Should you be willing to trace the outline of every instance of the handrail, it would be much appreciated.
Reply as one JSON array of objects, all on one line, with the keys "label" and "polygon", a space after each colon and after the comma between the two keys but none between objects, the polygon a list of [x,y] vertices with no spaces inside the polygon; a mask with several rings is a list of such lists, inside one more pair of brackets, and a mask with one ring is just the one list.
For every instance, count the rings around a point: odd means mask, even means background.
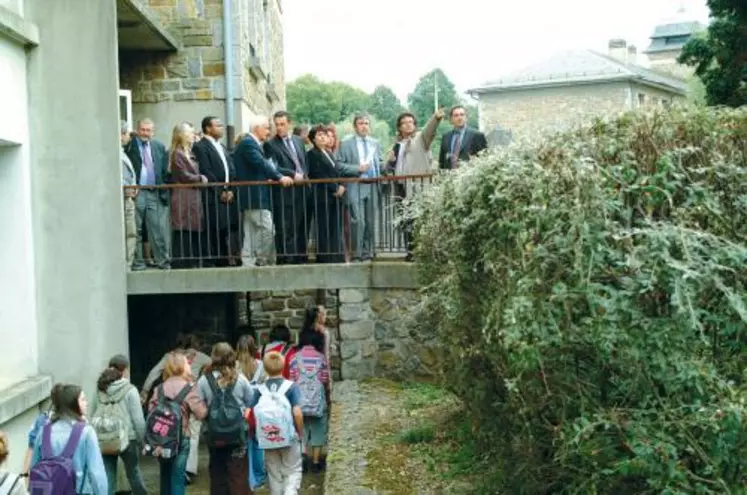
[{"label": "handrail", "polygon": [[[386,182],[399,182],[411,180],[420,180],[433,178],[436,174],[432,173],[418,174],[398,176],[382,176],[375,178],[347,178],[294,180],[293,184],[286,187],[292,187],[298,185],[320,184],[357,183],[368,184]],[[126,186],[121,186],[125,189],[162,189],[197,188],[232,187],[259,186],[276,185],[282,187],[279,181],[273,180],[266,181],[238,181],[226,183],[221,182],[203,183],[174,183],[149,186],[132,185]]]}]

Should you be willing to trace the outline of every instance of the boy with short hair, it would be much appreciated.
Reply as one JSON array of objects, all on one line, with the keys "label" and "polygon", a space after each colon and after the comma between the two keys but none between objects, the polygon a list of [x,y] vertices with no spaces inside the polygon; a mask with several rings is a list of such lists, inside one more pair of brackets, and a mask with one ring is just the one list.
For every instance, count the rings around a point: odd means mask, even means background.
[{"label": "boy with short hair", "polygon": [[[260,386],[255,394],[253,407],[255,407],[254,413],[257,420],[257,434],[260,438],[259,443],[262,448],[262,435],[266,434],[267,441],[277,440],[282,442],[280,448],[264,447],[265,464],[267,472],[268,485],[271,495],[286,495],[297,494],[300,488],[302,479],[302,460],[300,439],[303,431],[303,417],[300,405],[301,397],[300,390],[296,384],[284,378],[285,358],[279,352],[273,351],[266,354],[263,359],[266,381]],[[282,429],[273,424],[271,429],[263,425],[265,415],[262,409],[265,406],[272,407],[271,401],[262,404],[261,399],[263,395],[279,393],[283,392],[290,406],[290,418],[284,418],[292,422],[295,431],[290,432],[291,438],[279,438],[278,431]],[[267,415],[268,419],[273,419],[271,415]],[[270,433],[262,433],[267,429]]]}]

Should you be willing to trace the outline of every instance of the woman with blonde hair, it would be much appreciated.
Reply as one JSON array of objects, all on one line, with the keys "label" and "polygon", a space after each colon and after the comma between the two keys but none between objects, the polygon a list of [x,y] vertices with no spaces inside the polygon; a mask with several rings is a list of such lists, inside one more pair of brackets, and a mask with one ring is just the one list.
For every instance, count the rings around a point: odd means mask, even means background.
[{"label": "woman with blonde hair", "polygon": [[248,427],[246,416],[248,409],[254,398],[254,390],[246,377],[238,372],[236,365],[236,354],[230,344],[223,342],[214,344],[211,355],[212,363],[199,380],[197,385],[200,397],[208,405],[208,415],[205,422],[209,453],[210,494],[248,495],[252,492],[248,483],[248,466],[247,453]]},{"label": "woman with blonde hair", "polygon": [[190,365],[185,354],[181,352],[172,352],[167,355],[163,373],[163,382],[154,392],[149,402],[149,413],[155,409],[162,397],[180,402],[182,435],[178,452],[172,457],[160,459],[160,494],[181,495],[186,494],[186,468],[190,450],[190,420],[192,416],[199,420],[204,419],[207,415],[207,409],[205,404],[199,397],[192,381],[192,374]]},{"label": "woman with blonde hair", "polygon": [[[202,196],[206,190],[201,188],[176,188],[172,191],[171,216],[173,260],[172,265],[176,268],[188,268],[198,266],[202,255],[200,247],[206,244],[202,240],[204,214]],[[199,166],[192,153],[192,147],[194,143],[195,133],[193,126],[188,122],[182,122],[173,129],[169,160],[169,171],[173,182],[177,184],[200,184],[209,182],[207,177],[201,174]]]}]

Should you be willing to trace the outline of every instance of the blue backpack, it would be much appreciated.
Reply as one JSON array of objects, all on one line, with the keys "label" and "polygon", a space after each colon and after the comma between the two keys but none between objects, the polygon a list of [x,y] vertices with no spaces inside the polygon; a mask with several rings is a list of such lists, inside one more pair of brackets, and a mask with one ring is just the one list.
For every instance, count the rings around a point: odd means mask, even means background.
[{"label": "blue backpack", "polygon": [[30,494],[35,495],[75,495],[77,491],[77,483],[76,474],[73,464],[73,456],[81,439],[82,433],[86,425],[82,422],[77,422],[73,427],[67,443],[62,453],[58,456],[54,455],[51,442],[51,422],[43,427],[41,448],[42,452],[41,459],[30,471]]}]

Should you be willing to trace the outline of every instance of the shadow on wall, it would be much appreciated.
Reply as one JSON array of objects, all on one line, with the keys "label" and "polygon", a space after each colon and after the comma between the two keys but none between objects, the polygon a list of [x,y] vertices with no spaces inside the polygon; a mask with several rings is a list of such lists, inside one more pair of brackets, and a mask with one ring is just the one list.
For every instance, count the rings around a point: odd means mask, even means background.
[{"label": "shadow on wall", "polygon": [[132,296],[128,298],[129,342],[131,362],[132,382],[139,387],[154,364],[175,345],[176,336],[180,333],[194,333],[199,336],[203,346],[203,350],[209,354],[211,346],[215,343],[224,340],[234,344],[238,338],[237,329],[240,325],[240,306],[246,304],[239,293],[211,293],[209,294],[183,294]]}]

